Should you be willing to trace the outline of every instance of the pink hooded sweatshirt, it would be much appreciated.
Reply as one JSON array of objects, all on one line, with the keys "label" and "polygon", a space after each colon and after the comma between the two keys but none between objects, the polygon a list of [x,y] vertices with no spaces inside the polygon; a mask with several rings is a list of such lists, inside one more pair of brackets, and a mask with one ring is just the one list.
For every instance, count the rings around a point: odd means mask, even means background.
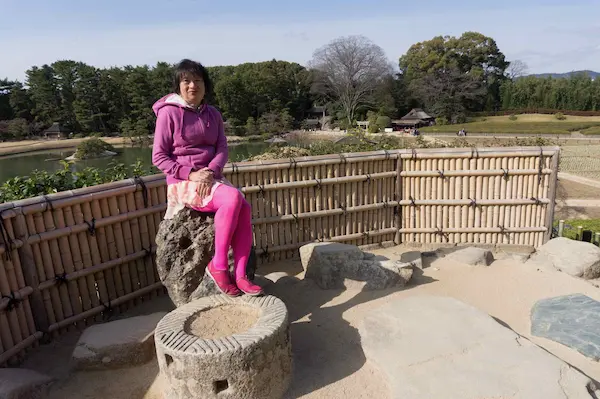
[{"label": "pink hooded sweatshirt", "polygon": [[190,172],[207,167],[214,171],[214,176],[218,179],[222,177],[222,170],[228,159],[228,150],[222,117],[217,109],[209,105],[204,104],[197,110],[188,105],[182,97],[176,94],[169,94],[157,101],[153,106],[153,110],[157,117],[152,156],[152,161],[154,165],[167,175],[167,184],[177,183],[188,179]]}]

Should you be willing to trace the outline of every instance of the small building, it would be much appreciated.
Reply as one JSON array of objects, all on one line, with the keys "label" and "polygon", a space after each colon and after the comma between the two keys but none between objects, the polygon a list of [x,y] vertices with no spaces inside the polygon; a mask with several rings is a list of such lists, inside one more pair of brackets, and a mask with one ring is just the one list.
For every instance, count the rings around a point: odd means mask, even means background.
[{"label": "small building", "polygon": [[65,128],[57,122],[55,122],[47,129],[43,132],[45,138],[49,140],[57,140],[64,139],[68,137],[70,132],[69,130]]},{"label": "small building", "polygon": [[306,119],[304,119],[303,124],[305,126],[305,130],[311,131],[320,130],[327,130],[331,128],[331,117],[327,115],[327,110],[326,106],[314,106],[307,111],[305,115]]},{"label": "small building", "polygon": [[413,108],[412,110],[399,120],[393,120],[392,125],[395,130],[406,128],[416,128],[424,126],[429,126],[435,123],[435,118],[426,113],[423,109],[419,108]]}]

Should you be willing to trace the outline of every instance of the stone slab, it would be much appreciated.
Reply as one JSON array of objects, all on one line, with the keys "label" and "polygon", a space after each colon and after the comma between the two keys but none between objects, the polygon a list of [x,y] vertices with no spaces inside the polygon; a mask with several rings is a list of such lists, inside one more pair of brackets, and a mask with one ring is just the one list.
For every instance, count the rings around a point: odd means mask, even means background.
[{"label": "stone slab", "polygon": [[577,350],[584,355],[596,361],[600,361],[600,302],[581,294],[576,294],[545,299],[538,302],[534,305],[531,315],[532,331],[533,335],[550,339]]},{"label": "stone slab", "polygon": [[32,370],[17,368],[0,368],[0,399],[41,399],[46,397],[50,386],[52,382],[52,378]]},{"label": "stone slab", "polygon": [[459,399],[507,398],[516,399],[592,399],[590,393],[597,389],[589,378],[554,356],[496,322],[491,316],[469,305],[452,298],[425,296],[416,296],[395,300],[371,312],[363,321],[359,329],[365,356],[389,377],[392,398],[428,399],[432,398]]},{"label": "stone slab", "polygon": [[482,248],[472,247],[468,247],[466,248],[460,249],[450,254],[445,257],[446,259],[465,264],[473,266],[489,266],[494,260],[493,254],[490,250]]},{"label": "stone slab", "polygon": [[412,277],[414,267],[410,264],[392,260],[378,260],[370,254],[366,254],[356,246],[336,243],[312,243],[300,247],[301,262],[305,271],[305,278],[313,280],[321,289],[340,289],[345,287],[346,279],[365,283],[364,290],[379,290],[394,287],[400,287],[406,285]]},{"label": "stone slab", "polygon": [[422,256],[420,251],[410,251],[408,252],[402,253],[400,256],[400,262],[411,265],[412,267],[417,268],[423,270]]},{"label": "stone slab", "polygon": [[144,364],[155,357],[154,338],[154,331],[159,321],[165,316],[167,312],[160,312],[149,315],[135,317],[94,325],[86,329],[80,338],[72,354],[72,360],[76,369],[109,369]]}]

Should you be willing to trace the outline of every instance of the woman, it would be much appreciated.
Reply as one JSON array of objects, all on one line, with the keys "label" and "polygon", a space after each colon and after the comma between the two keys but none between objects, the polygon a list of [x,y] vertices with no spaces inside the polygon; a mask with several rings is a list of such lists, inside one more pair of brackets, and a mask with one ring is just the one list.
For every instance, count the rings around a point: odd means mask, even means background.
[{"label": "woman", "polygon": [[[205,68],[200,63],[184,59],[175,68],[173,85],[174,93],[164,96],[152,106],[157,117],[152,159],[153,164],[166,174],[168,189],[168,205],[165,219],[169,219],[186,206],[202,212],[215,212],[215,254],[207,268],[207,274],[213,279],[219,290],[227,295],[236,296],[243,292],[249,295],[261,295],[263,290],[246,278],[246,268],[252,244],[251,208],[240,191],[233,187],[223,178],[222,171],[228,159],[228,150],[222,118],[218,110],[207,104],[205,99],[212,89],[211,81]],[[233,247],[235,284],[231,279],[228,267],[228,249]]]}]

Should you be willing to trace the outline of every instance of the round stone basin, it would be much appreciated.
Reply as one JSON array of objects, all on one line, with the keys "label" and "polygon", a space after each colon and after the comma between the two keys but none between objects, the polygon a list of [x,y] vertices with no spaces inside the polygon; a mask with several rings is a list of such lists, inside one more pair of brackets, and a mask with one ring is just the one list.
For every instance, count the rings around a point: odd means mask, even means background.
[{"label": "round stone basin", "polygon": [[193,335],[202,339],[215,339],[233,335],[247,331],[256,325],[261,313],[258,308],[241,305],[226,304],[214,307],[199,311],[188,319],[184,327],[184,331],[188,334]]},{"label": "round stone basin", "polygon": [[155,344],[160,373],[166,382],[163,393],[164,399],[198,399],[202,398],[231,399],[237,398],[276,399],[282,398],[291,381],[292,369],[291,343],[287,308],[281,300],[273,296],[253,297],[243,296],[234,298],[221,295],[216,295],[202,298],[181,306],[167,314],[158,324],[155,330]]}]

